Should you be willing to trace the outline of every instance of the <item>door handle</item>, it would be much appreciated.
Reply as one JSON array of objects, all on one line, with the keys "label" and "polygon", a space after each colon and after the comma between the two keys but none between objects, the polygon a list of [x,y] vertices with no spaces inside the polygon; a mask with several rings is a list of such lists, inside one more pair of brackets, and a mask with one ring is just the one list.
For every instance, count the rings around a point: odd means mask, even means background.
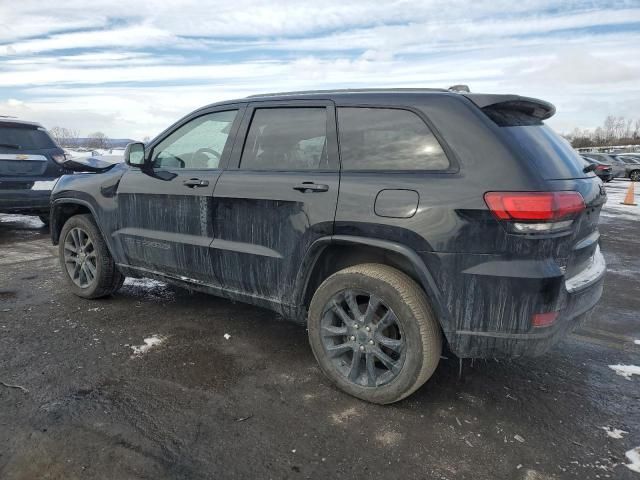
[{"label": "door handle", "polygon": [[329,191],[329,186],[325,184],[317,184],[313,182],[304,182],[293,187],[294,190],[297,190],[303,193],[324,192]]},{"label": "door handle", "polygon": [[186,186],[191,188],[208,186],[209,184],[208,180],[204,180],[196,178],[191,178],[193,179],[186,180],[182,183]]}]

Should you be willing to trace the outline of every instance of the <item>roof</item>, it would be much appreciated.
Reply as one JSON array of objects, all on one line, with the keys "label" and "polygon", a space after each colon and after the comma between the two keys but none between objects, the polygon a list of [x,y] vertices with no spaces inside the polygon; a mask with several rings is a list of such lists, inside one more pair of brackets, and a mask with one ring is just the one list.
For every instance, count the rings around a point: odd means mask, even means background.
[{"label": "roof", "polygon": [[195,112],[209,108],[223,105],[264,101],[320,100],[331,100],[345,102],[383,102],[387,99],[393,103],[393,98],[384,97],[405,97],[404,100],[413,101],[415,96],[424,96],[440,95],[467,99],[481,109],[501,104],[508,105],[510,109],[520,110],[543,120],[552,116],[555,112],[555,108],[551,103],[534,98],[508,94],[493,94],[469,93],[465,85],[457,85],[448,89],[440,88],[382,88],[340,89],[296,91],[255,94],[244,98],[217,102],[202,107]]},{"label": "roof", "polygon": [[3,125],[11,124],[20,125],[24,125],[33,126],[39,128],[43,128],[41,124],[37,122],[30,121],[20,120],[14,117],[4,115],[0,115],[0,124]]}]

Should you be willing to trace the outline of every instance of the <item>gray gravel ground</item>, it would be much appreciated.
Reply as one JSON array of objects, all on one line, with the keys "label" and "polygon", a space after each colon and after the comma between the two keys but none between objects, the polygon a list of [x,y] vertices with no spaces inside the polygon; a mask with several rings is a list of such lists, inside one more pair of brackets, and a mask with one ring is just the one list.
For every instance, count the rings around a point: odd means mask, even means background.
[{"label": "gray gravel ground", "polygon": [[[0,215],[0,382],[23,386],[28,392],[0,385],[0,479],[107,479],[294,478],[557,479],[640,479],[626,465],[625,452],[640,445],[640,375],[625,379],[608,367],[614,364],[640,365],[640,296],[640,215],[634,206],[622,211],[611,206],[602,217],[602,245],[610,267],[602,301],[589,325],[572,335],[547,356],[534,359],[465,362],[461,379],[456,358],[444,359],[433,378],[412,397],[386,408],[363,403],[334,389],[316,367],[303,327],[283,321],[271,312],[148,281],[131,279],[115,297],[93,301],[79,299],[66,290],[46,229],[36,218]],[[162,343],[137,356],[131,349],[156,334]],[[615,181],[608,188],[616,199],[629,183]],[[628,431],[619,439],[609,437],[603,426]]]}]

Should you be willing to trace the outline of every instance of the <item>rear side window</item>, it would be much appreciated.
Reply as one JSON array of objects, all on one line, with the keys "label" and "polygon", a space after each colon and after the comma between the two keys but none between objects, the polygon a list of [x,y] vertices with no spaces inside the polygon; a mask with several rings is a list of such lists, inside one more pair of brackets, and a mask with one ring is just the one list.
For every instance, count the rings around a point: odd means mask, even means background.
[{"label": "rear side window", "polygon": [[241,159],[240,168],[254,170],[299,170],[328,169],[327,140],[327,117],[326,108],[322,107],[302,108],[263,108],[255,110],[245,143]]},{"label": "rear side window", "polygon": [[42,129],[20,127],[4,126],[0,125],[0,148],[5,149],[21,150],[36,149],[43,149],[56,148],[55,144],[47,132]]},{"label": "rear side window", "polygon": [[442,148],[433,134],[423,120],[414,113],[407,110],[383,108],[362,108],[343,107],[338,109],[338,122],[342,168],[346,170],[445,170],[449,168],[449,162]]},{"label": "rear side window", "polygon": [[594,175],[584,173],[584,162],[568,142],[558,135],[548,126],[542,124],[538,125],[501,127],[499,132],[513,150],[521,154],[527,162],[531,162],[545,179],[567,179],[588,177]]}]

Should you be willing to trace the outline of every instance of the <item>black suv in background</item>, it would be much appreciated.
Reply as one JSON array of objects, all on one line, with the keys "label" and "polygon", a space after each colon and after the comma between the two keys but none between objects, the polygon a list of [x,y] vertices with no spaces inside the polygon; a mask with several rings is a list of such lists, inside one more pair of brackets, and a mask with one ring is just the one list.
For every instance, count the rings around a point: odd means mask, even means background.
[{"label": "black suv in background", "polygon": [[149,277],[272,309],[286,317],[306,323],[311,347],[323,372],[344,391],[373,403],[390,403],[408,396],[431,376],[439,361],[444,340],[458,357],[507,357],[542,354],[568,331],[587,318],[602,294],[605,263],[599,249],[598,216],[606,197],[602,183],[567,144],[542,122],[556,110],[548,102],[519,96],[458,93],[445,90],[317,91],[313,92],[265,95],[210,105],[189,114],[148,144],[130,143],[125,154],[125,162],[102,173],[65,176],[56,185],[52,198],[52,239],[59,247],[61,267],[72,291],[85,298],[97,298],[116,292],[126,276]]},{"label": "black suv in background", "polygon": [[58,147],[43,127],[38,123],[22,121],[6,117],[0,117],[0,213],[18,213],[30,215],[38,215],[45,224],[49,224],[49,207],[51,191],[58,177],[65,173],[70,173],[61,165],[65,160],[64,150]]}]

